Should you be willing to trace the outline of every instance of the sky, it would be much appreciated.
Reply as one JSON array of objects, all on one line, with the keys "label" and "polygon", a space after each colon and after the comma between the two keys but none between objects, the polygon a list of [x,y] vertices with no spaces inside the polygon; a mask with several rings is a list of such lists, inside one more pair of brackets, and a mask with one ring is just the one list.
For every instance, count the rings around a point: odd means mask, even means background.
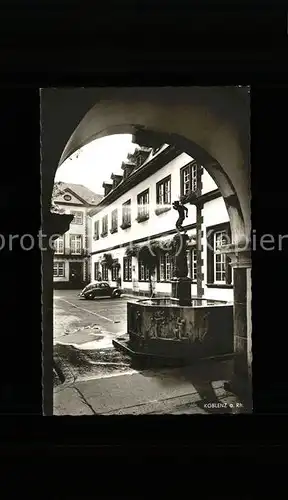
[{"label": "sky", "polygon": [[112,173],[119,174],[123,174],[121,167],[122,162],[126,160],[128,153],[133,153],[137,146],[132,143],[132,135],[126,134],[117,134],[98,139],[83,147],[78,157],[76,152],[61,165],[58,169],[55,177],[55,181],[69,182],[77,184],[81,184],[98,194],[105,194],[101,184],[105,181],[111,182],[110,178]]}]

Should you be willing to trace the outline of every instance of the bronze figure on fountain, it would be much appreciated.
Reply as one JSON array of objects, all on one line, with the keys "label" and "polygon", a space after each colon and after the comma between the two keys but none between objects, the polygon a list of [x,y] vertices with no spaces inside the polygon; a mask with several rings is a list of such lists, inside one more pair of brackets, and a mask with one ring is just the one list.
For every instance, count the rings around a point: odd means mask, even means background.
[{"label": "bronze figure on fountain", "polygon": [[181,203],[177,200],[178,201],[174,201],[172,205],[174,209],[178,211],[178,218],[176,222],[176,229],[179,231],[184,231],[185,233],[185,230],[182,225],[186,217],[188,217],[188,210],[186,206]]},{"label": "bronze figure on fountain", "polygon": [[175,277],[171,280],[172,286],[172,298],[173,298],[179,301],[179,305],[191,305],[191,279],[186,276],[188,276],[187,253],[187,243],[189,239],[185,229],[182,225],[183,221],[188,214],[188,209],[178,201],[174,201],[172,206],[177,211],[179,216],[176,222],[176,228],[178,233],[174,238],[175,260]]}]

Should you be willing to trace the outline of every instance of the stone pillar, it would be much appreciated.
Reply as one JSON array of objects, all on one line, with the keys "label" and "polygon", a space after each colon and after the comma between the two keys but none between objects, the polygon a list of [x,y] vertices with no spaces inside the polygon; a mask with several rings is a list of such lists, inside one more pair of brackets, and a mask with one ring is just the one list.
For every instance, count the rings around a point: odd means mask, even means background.
[{"label": "stone pillar", "polygon": [[251,271],[252,271],[251,267],[247,269],[247,353],[248,369],[248,373],[249,379],[252,385],[252,307],[251,309],[252,301],[252,288]]},{"label": "stone pillar", "polygon": [[237,248],[233,245],[227,245],[222,250],[231,260],[231,266],[233,270],[234,304],[233,312],[234,322],[234,351],[235,355],[234,362],[233,379],[227,386],[227,388],[239,394],[245,401],[246,410],[252,410],[252,379],[251,375],[252,353],[252,339],[251,335],[252,331],[251,306],[251,257],[250,250],[245,248]]},{"label": "stone pillar", "polygon": [[48,215],[43,216],[43,226],[42,233],[43,237],[42,246],[42,333],[42,380],[43,412],[45,416],[49,416],[53,415],[53,260],[54,252],[52,244],[55,239],[69,230],[70,224],[74,215],[68,215],[52,214],[48,211]]},{"label": "stone pillar", "polygon": [[42,354],[42,387],[43,409],[43,413],[45,416],[49,416],[53,415],[53,256],[54,252],[48,248],[42,251]]}]

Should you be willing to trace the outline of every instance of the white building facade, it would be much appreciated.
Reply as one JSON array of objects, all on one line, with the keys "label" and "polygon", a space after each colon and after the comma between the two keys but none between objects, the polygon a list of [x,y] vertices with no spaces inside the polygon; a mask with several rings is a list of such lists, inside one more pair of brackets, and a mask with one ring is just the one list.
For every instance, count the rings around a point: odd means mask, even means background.
[{"label": "white building facade", "polygon": [[55,288],[82,288],[82,286],[91,280],[89,259],[91,251],[91,220],[88,214],[92,207],[95,207],[103,197],[92,192],[83,186],[74,184],[60,183],[56,184],[54,190],[53,203],[57,208],[57,212],[75,215],[67,232],[54,241],[54,259],[53,280]]},{"label": "white building facade", "polygon": [[[157,255],[154,271],[155,296],[171,296],[171,285],[170,281],[173,276],[173,259],[165,247],[177,233],[175,226],[178,215],[172,207],[173,201],[178,200],[183,196],[195,192],[197,196],[198,209],[195,205],[186,204],[188,216],[183,223],[190,240],[187,252],[188,264],[188,275],[192,280],[191,288],[192,296],[196,297],[201,287],[201,295],[206,298],[233,301],[233,287],[231,269],[226,255],[216,253],[217,249],[230,238],[230,224],[224,201],[216,185],[208,173],[189,156],[177,150],[174,146],[165,145],[157,150],[144,151],[144,162],[135,160],[122,164],[123,176],[111,176],[113,184],[104,183],[105,196],[95,209],[90,210],[92,223],[91,274],[91,280],[103,279],[108,281],[112,286],[119,284],[126,294],[145,296],[149,296],[151,292],[151,271],[132,249],[151,245],[156,242],[164,247]],[[201,235],[201,245],[198,235],[198,246],[196,234]]]}]

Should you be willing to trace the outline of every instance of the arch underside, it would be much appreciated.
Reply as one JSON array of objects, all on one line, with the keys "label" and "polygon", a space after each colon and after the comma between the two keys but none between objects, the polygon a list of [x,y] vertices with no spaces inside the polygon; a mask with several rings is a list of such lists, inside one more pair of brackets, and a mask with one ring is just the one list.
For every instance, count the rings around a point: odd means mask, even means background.
[{"label": "arch underside", "polygon": [[193,157],[206,169],[218,186],[225,201],[231,222],[232,238],[235,242],[244,235],[249,237],[251,225],[250,207],[249,150],[249,103],[243,100],[243,92],[239,98],[238,88],[231,87],[215,88],[195,88],[188,89],[167,88],[153,91],[144,89],[135,96],[126,89],[107,89],[107,99],[103,89],[101,93],[102,99],[84,114],[67,142],[60,159],[59,166],[72,154],[95,139],[114,134],[136,133],[141,130],[160,143],[174,144],[179,149]]}]

